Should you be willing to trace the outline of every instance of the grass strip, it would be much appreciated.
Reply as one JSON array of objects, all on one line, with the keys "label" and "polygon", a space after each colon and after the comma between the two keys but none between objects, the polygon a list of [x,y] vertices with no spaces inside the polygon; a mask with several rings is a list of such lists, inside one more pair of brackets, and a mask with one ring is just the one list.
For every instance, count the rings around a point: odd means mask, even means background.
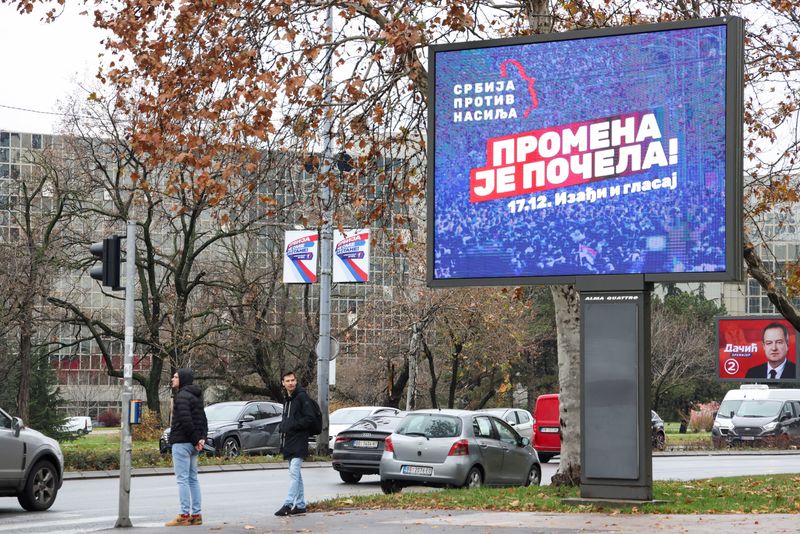
[{"label": "grass strip", "polygon": [[800,481],[800,475],[763,475],[765,476],[726,477],[689,481],[656,481],[653,486],[655,499],[668,501],[662,504],[648,504],[617,509],[598,505],[565,505],[561,500],[566,497],[579,497],[579,489],[549,486],[501,488],[482,488],[475,490],[453,489],[419,492],[405,490],[398,494],[343,497],[311,503],[308,510],[317,511],[334,511],[346,509],[428,509],[543,512],[600,512],[678,514],[733,514],[800,513],[800,496],[797,491]]}]

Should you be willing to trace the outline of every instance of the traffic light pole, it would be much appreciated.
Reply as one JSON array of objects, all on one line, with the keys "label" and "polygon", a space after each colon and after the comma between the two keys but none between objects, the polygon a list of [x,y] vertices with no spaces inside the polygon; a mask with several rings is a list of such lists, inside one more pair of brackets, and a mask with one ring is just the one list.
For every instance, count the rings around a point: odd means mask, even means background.
[{"label": "traffic light pole", "polygon": [[129,511],[130,507],[131,469],[132,441],[130,418],[130,407],[133,394],[132,388],[134,316],[135,282],[136,232],[136,225],[134,221],[128,221],[127,228],[126,265],[124,351],[122,404],[122,421],[120,441],[120,470],[119,503],[118,519],[114,527],[121,528],[132,527]]}]

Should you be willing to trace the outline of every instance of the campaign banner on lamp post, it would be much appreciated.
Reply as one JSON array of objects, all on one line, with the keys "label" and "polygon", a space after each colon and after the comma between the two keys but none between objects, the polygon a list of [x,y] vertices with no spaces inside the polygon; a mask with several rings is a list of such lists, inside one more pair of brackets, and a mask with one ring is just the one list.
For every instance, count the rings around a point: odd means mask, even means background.
[{"label": "campaign banner on lamp post", "polygon": [[287,230],[285,234],[285,246],[283,268],[283,283],[315,283],[317,279],[316,270],[319,245],[319,236],[317,230]]},{"label": "campaign banner on lamp post", "polygon": [[355,229],[342,232],[334,229],[334,246],[333,283],[361,283],[369,281],[370,250],[370,229]]}]

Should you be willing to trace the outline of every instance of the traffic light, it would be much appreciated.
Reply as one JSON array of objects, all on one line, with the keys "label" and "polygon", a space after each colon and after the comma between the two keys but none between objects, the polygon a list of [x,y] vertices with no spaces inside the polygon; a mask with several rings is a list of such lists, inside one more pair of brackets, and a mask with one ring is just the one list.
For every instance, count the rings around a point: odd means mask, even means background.
[{"label": "traffic light", "polygon": [[91,254],[101,259],[102,265],[91,268],[90,275],[93,279],[101,281],[102,285],[115,289],[120,288],[120,236],[111,236],[100,242],[93,243],[90,247]]}]

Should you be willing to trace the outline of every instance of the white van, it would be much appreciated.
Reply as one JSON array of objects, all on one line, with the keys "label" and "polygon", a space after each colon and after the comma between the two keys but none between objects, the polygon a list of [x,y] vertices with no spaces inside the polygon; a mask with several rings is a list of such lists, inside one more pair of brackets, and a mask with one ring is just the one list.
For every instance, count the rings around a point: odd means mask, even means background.
[{"label": "white van", "polygon": [[748,399],[766,399],[770,391],[768,385],[760,384],[746,384],[737,389],[732,389],[726,393],[718,410],[714,420],[711,432],[712,441],[715,448],[720,448],[728,445],[728,436],[732,427],[732,414],[735,415],[742,401]]},{"label": "white van", "polygon": [[63,428],[63,431],[71,433],[86,434],[90,433],[93,429],[91,418],[86,416],[77,416],[75,417],[71,417],[67,419]]},{"label": "white van", "polygon": [[[712,440],[715,447],[727,446],[731,441],[734,424],[734,418],[739,412],[741,406],[744,401],[798,401],[798,409],[800,409],[800,389],[778,388],[771,389],[766,385],[747,384],[742,386],[738,389],[727,392],[720,406],[715,418],[712,429]],[[795,415],[800,416],[800,412]],[[752,417],[751,413],[748,417]]]}]

